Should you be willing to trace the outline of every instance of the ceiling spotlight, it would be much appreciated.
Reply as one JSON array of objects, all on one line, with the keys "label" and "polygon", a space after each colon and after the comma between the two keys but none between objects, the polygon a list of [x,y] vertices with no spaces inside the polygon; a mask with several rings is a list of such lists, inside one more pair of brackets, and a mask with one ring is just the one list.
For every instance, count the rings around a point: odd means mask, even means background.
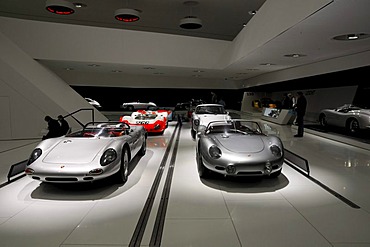
[{"label": "ceiling spotlight", "polygon": [[370,36],[370,34],[362,33],[355,33],[351,34],[348,34],[336,36],[333,38],[334,40],[349,41],[357,40],[362,39],[369,38]]},{"label": "ceiling spotlight", "polygon": [[251,10],[253,11],[249,11],[248,14],[250,15],[254,15],[258,12],[255,10]]},{"label": "ceiling spotlight", "polygon": [[307,56],[303,54],[287,54],[283,56],[287,57],[296,58]]},{"label": "ceiling spotlight", "polygon": [[47,0],[46,3],[46,10],[47,10],[52,13],[60,15],[69,15],[74,13],[75,12],[73,4],[67,1],[63,0]]},{"label": "ceiling spotlight", "polygon": [[184,18],[180,20],[179,26],[184,29],[198,29],[202,27],[202,23],[201,19],[197,18],[198,17],[193,16],[192,11],[193,13],[193,7],[199,4],[197,1],[186,1],[182,3],[184,4],[184,5],[189,7],[190,9],[190,15],[185,17]]},{"label": "ceiling spotlight", "polygon": [[123,8],[121,9],[117,9],[115,12],[115,19],[120,20],[118,21],[129,22],[135,22],[139,20],[140,18],[140,11],[135,9]]},{"label": "ceiling spotlight", "polygon": [[202,23],[201,19],[198,18],[193,16],[188,16],[180,20],[180,22],[179,26],[184,29],[198,29],[202,27]]}]

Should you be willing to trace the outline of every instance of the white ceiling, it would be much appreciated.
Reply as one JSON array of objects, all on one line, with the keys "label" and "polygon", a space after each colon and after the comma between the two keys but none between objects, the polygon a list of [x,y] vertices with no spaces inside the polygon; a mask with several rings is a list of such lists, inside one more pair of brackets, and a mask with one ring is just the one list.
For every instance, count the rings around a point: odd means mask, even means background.
[{"label": "white ceiling", "polygon": [[[253,18],[260,14],[268,15],[273,13],[267,11],[260,13],[259,11],[265,2],[278,0],[198,0],[198,4],[191,7],[180,0],[80,0],[86,7],[77,9],[73,15],[65,16],[59,16],[45,11],[45,0],[0,0],[0,16],[33,20],[100,27],[154,32],[205,38],[234,42],[238,42],[236,38],[243,28],[243,24],[250,22]],[[370,38],[352,41],[341,41],[333,40],[333,36],[357,33],[370,34],[370,0],[334,0],[309,16],[271,38],[262,45],[257,47],[228,67],[217,70],[203,71],[200,76],[205,79],[227,79],[239,82],[241,87],[247,86],[249,81],[253,82],[259,77],[264,77],[269,81],[279,80],[278,75],[273,79],[273,72],[278,72],[282,75],[301,67],[312,68],[314,64],[323,64],[328,61],[349,57],[355,57],[362,54],[368,55],[370,51]],[[85,63],[80,61],[39,61],[57,72],[63,70],[67,67],[72,67],[81,73],[99,72],[102,68],[89,66]],[[127,7],[142,10],[140,21],[133,23],[121,23],[114,19],[113,14],[116,9]],[[143,66],[150,67],[150,64],[142,65],[106,64],[110,71],[119,70],[126,74],[148,75],[148,70],[143,70]],[[194,72],[199,68],[189,69],[170,67],[159,68],[163,76],[186,77],[195,77]],[[184,30],[178,26],[180,19],[189,15],[193,15],[203,20],[203,27],[195,30]],[[349,65],[347,68],[369,66],[369,57]],[[312,71],[305,69],[306,73],[301,73],[301,77],[320,72],[323,68],[317,68]],[[305,55],[299,58],[289,58],[284,55],[296,53]],[[277,20],[275,15],[267,25],[273,25]],[[291,0],[292,5],[300,4],[301,0]],[[284,18],[288,18],[295,13],[286,12]],[[254,10],[258,13],[254,16],[248,13]],[[265,27],[261,26],[259,32],[263,32]],[[264,20],[269,20],[269,16],[264,16]],[[270,63],[273,65],[267,66],[261,64]],[[279,0],[284,3],[290,0]]]}]

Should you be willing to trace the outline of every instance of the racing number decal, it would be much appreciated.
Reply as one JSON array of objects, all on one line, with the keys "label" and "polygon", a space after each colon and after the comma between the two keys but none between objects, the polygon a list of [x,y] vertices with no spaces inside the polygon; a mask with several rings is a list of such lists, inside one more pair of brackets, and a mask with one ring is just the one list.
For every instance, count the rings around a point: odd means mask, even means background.
[{"label": "racing number decal", "polygon": [[137,121],[137,124],[149,124],[149,121]]}]

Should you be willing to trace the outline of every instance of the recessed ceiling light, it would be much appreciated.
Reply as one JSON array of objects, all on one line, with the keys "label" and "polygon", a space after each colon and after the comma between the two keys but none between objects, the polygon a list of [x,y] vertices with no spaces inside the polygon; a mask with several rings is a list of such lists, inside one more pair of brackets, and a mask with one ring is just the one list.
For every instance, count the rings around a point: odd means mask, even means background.
[{"label": "recessed ceiling light", "polygon": [[95,64],[88,64],[88,66],[93,67],[99,67],[101,65]]},{"label": "recessed ceiling light", "polygon": [[149,70],[154,70],[156,68],[150,67],[145,67],[142,69]]},{"label": "recessed ceiling light", "polygon": [[362,39],[369,38],[370,36],[370,34],[362,33],[354,33],[350,34],[340,35],[333,37],[334,40],[346,41],[350,41]]},{"label": "recessed ceiling light", "polygon": [[297,58],[305,56],[307,56],[303,54],[287,54],[283,56],[288,57]]},{"label": "recessed ceiling light", "polygon": [[202,70],[195,70],[192,72],[201,73],[205,71]]},{"label": "recessed ceiling light", "polygon": [[67,1],[63,0],[47,0],[46,3],[46,10],[52,13],[60,15],[69,15],[74,13],[75,12],[74,8],[75,6],[71,3]]},{"label": "recessed ceiling light", "polygon": [[87,7],[87,5],[83,3],[74,3],[74,6],[77,8],[83,8]]},{"label": "recessed ceiling light", "polygon": [[259,65],[268,66],[274,65],[276,64],[268,63],[262,63]]},{"label": "recessed ceiling light", "polygon": [[247,13],[250,15],[254,15],[258,12],[256,10],[252,10]]},{"label": "recessed ceiling light", "polygon": [[123,8],[121,9],[117,9],[115,12],[115,19],[120,20],[118,21],[129,22],[135,22],[139,20],[140,18],[140,11],[136,9],[133,9]]}]

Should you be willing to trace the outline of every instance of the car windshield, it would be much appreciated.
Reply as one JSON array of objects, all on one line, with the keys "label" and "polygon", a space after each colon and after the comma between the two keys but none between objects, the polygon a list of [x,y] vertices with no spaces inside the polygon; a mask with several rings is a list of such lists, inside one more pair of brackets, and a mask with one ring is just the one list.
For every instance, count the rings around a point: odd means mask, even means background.
[{"label": "car windshield", "polygon": [[119,125],[104,125],[88,126],[81,130],[74,132],[70,134],[66,135],[66,137],[81,137],[85,138],[90,137],[118,137],[124,135],[127,131],[128,129],[126,125],[122,125],[118,124]]},{"label": "car windshield", "polygon": [[143,114],[140,114],[136,116],[135,117],[136,120],[151,120],[156,118],[157,116],[157,114],[153,113],[147,113]]},{"label": "car windshield", "polygon": [[225,110],[224,110],[223,106],[219,105],[221,106],[198,106],[195,113],[198,114],[225,114]]},{"label": "car windshield", "polygon": [[230,120],[228,121],[214,121],[209,123],[206,130],[206,134],[223,133],[230,133],[249,134],[262,134],[262,132],[257,122],[255,122],[247,120]]}]

